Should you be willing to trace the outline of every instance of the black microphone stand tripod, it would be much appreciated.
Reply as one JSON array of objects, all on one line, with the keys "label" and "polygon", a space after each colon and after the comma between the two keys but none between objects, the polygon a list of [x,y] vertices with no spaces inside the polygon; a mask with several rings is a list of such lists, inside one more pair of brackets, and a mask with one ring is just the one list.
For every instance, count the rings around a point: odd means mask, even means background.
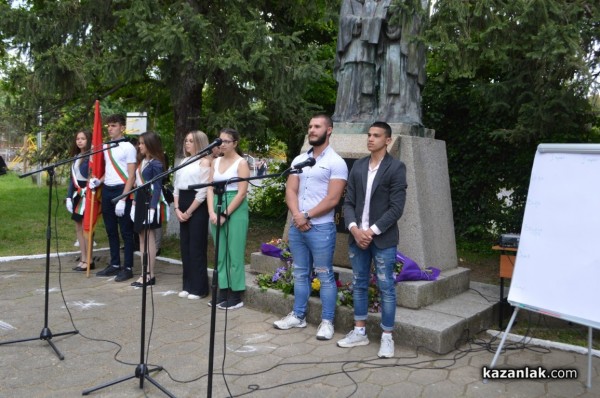
[{"label": "black microphone stand tripod", "polygon": [[64,360],[64,356],[56,347],[52,340],[53,337],[74,334],[79,334],[78,330],[53,334],[48,326],[49,310],[49,286],[50,264],[51,234],[52,191],[54,184],[55,168],[66,163],[70,163],[82,158],[87,158],[96,153],[109,149],[111,146],[107,148],[103,148],[93,151],[82,156],[78,155],[74,157],[60,161],[37,170],[22,174],[18,178],[22,178],[45,171],[48,173],[48,201],[46,237],[46,252],[45,275],[45,297],[44,320],[44,325],[39,337],[34,337],[9,341],[0,343],[2,345],[36,340],[38,339],[46,341],[55,352],[60,360]]},{"label": "black microphone stand tripod", "polygon": [[[140,332],[140,360],[133,375],[123,377],[83,391],[81,395],[87,395],[92,392],[129,380],[135,377],[140,379],[139,387],[143,389],[144,380],[146,379],[170,397],[175,398],[172,394],[151,377],[149,373],[163,370],[161,365],[149,370],[145,357],[145,330],[147,285],[148,251],[148,225],[144,228],[145,238],[144,246],[145,251],[142,257],[142,278],[144,282],[142,289],[141,323]],[[146,200],[144,204],[147,215],[145,219],[148,219],[151,194],[149,189],[155,181],[161,180],[166,176],[182,168],[191,164],[210,153],[210,149],[205,149],[192,156],[188,161],[159,174],[142,185],[133,189],[127,193],[113,199],[113,203],[141,189],[146,189]]]},{"label": "black microphone stand tripod", "polygon": [[[216,316],[217,294],[219,247],[221,224],[217,223],[216,227],[214,247],[214,263],[213,274],[211,284],[211,316],[209,344],[209,354],[207,390],[207,397],[212,398],[213,373],[214,367],[214,353],[216,326]],[[188,186],[188,189],[195,189],[207,187],[213,187],[215,195],[217,196],[217,214],[221,214],[223,211],[222,207],[225,190],[226,185],[231,183],[248,181],[276,177],[283,177],[292,174],[302,173],[302,169],[296,169],[290,168],[281,173],[250,177],[246,178],[236,177],[228,180],[216,181],[209,183]]]},{"label": "black microphone stand tripod", "polygon": [[[151,220],[149,219],[150,213],[150,201],[152,196],[151,189],[152,183],[162,177],[164,173],[160,175],[132,190],[113,199],[112,202],[115,203],[121,199],[139,190],[144,189],[144,198],[143,207],[145,216],[144,229],[144,250],[142,254],[142,298],[141,315],[140,338],[140,359],[133,374],[100,385],[83,391],[81,395],[87,395],[95,391],[135,378],[139,378],[139,388],[143,390],[144,380],[147,380],[171,398],[176,397],[150,376],[151,372],[164,370],[162,366],[157,366],[153,368],[149,368],[146,362],[145,351],[145,336],[146,314],[148,270],[149,262],[148,255],[149,243],[148,238]],[[161,217],[157,210],[154,217]],[[123,217],[129,217],[129,214],[124,214]]]}]

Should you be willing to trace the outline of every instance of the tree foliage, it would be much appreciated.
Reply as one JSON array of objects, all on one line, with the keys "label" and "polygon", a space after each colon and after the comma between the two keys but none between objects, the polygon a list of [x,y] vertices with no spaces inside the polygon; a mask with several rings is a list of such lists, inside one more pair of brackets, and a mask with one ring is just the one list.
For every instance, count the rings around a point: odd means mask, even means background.
[{"label": "tree foliage", "polygon": [[[598,115],[593,113],[588,96],[596,77],[593,73],[598,67],[599,4],[594,2],[549,0],[472,1],[438,1],[433,14],[427,39],[431,47],[428,65],[428,81],[424,94],[424,119],[427,126],[436,129],[436,137],[445,140],[447,144],[456,229],[459,237],[490,237],[490,233],[519,231],[535,148],[539,142],[596,142],[599,137],[590,126],[598,123]],[[504,189],[512,193],[509,204],[497,196]]]},{"label": "tree foliage", "polygon": [[[246,149],[262,149],[275,138],[287,144],[289,158],[299,152],[309,115],[316,111],[334,111],[336,88],[331,72],[335,51],[339,0],[213,0],[73,0],[51,1],[34,0],[8,1],[0,1],[0,21],[3,110],[12,117],[10,127],[33,133],[37,128],[40,108],[50,147],[41,159],[48,159],[65,149],[75,130],[90,126],[94,99],[102,100],[103,114],[130,111],[149,111],[150,128],[162,133],[167,147],[179,154],[184,135],[191,129],[201,129],[214,137],[219,127],[230,126],[241,130]],[[597,98],[590,88],[598,82],[600,3],[583,0],[438,0],[422,38],[428,45],[427,83],[423,95],[423,121],[447,145],[456,230],[459,237],[490,237],[490,231],[516,231],[520,226],[534,151],[539,142],[597,142],[599,137],[598,106],[590,106],[590,98]],[[393,0],[392,6],[413,8],[424,0]],[[497,197],[504,188],[511,193],[512,206]],[[6,49],[18,49],[25,58],[13,57]]]},{"label": "tree foliage", "polygon": [[[174,131],[174,143],[178,153],[185,134],[192,129],[201,129],[214,136],[217,129],[226,125],[237,128],[252,141],[268,141],[270,136],[295,137],[290,143],[294,149],[299,146],[298,131],[304,131],[307,114],[312,110],[330,106],[332,98],[317,98],[307,95],[314,84],[327,79],[327,64],[332,61],[323,57],[323,47],[331,46],[334,0],[278,2],[261,0],[245,1],[205,1],[197,0],[159,1],[155,0],[45,1],[31,0],[0,8],[0,30],[7,43],[20,50],[30,62],[26,69],[11,70],[10,84],[18,102],[13,109],[32,116],[41,105],[48,123],[58,119],[65,106],[76,107],[83,104],[88,114],[95,99],[107,100],[111,107],[132,110],[151,110],[151,116],[158,117],[165,132]],[[171,125],[164,125],[164,115],[171,117]],[[28,124],[30,131],[36,123],[31,116]]]}]

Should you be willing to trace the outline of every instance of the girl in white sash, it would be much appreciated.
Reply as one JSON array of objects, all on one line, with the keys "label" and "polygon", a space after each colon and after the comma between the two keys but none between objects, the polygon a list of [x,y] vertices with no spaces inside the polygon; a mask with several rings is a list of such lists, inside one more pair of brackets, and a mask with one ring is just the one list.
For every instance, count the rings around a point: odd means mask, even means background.
[{"label": "girl in white sash", "polygon": [[[85,197],[89,166],[88,168],[89,157],[80,157],[71,166],[70,181],[66,201],[66,208],[72,214],[71,219],[75,221],[77,238],[80,250],[80,260],[77,266],[72,269],[76,271],[86,271],[88,266],[86,262],[88,251],[94,248],[87,248],[87,240],[84,236],[83,223],[83,217],[85,209]],[[86,131],[80,131],[76,133],[75,140],[72,146],[71,153],[72,156],[83,155],[90,150],[92,136],[90,132]],[[96,265],[92,262],[89,269],[94,269]]]}]

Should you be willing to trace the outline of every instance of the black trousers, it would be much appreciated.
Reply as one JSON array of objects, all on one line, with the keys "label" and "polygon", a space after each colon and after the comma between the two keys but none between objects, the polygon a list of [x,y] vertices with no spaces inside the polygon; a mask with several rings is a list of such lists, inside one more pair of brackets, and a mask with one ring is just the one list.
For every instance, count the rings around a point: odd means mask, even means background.
[{"label": "black trousers", "polygon": [[[209,221],[208,208],[205,200],[193,213],[189,220],[180,224],[180,246],[183,269],[183,290],[191,294],[202,296],[209,293],[207,263],[208,223]],[[196,190],[179,190],[179,207],[180,211],[185,212],[192,203],[196,194]]]}]

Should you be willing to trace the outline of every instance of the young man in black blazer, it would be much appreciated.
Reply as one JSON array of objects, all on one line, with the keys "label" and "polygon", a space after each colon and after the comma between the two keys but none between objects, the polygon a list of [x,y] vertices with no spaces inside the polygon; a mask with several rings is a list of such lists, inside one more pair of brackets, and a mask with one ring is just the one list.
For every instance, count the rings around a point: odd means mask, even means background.
[{"label": "young man in black blazer", "polygon": [[404,163],[392,157],[387,151],[387,147],[391,142],[391,128],[386,122],[375,122],[369,127],[367,145],[370,156],[357,160],[350,171],[343,210],[346,226],[350,232],[349,241],[349,256],[353,271],[353,294],[355,327],[346,337],[336,343],[341,347],[351,347],[370,344],[365,332],[366,321],[368,314],[368,292],[371,264],[374,260],[378,287],[381,294],[382,317],[381,326],[383,331],[378,356],[384,358],[394,357],[394,345],[392,334],[394,327],[396,307],[396,298],[395,283],[393,274],[399,234],[397,223],[403,212],[406,196],[406,169]]}]

